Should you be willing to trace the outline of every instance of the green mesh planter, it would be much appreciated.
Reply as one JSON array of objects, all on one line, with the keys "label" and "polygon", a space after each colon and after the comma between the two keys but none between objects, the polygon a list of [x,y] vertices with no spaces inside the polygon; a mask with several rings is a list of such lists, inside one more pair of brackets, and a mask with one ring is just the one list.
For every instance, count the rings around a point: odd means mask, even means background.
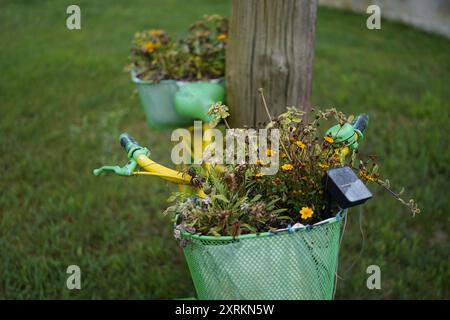
[{"label": "green mesh planter", "polygon": [[199,299],[269,299],[273,300],[302,299],[332,299],[339,247],[340,231],[342,217],[347,211],[342,211],[336,217],[319,224],[298,229],[294,229],[273,233],[267,233],[244,235],[235,238],[231,237],[217,237],[193,235],[188,233],[183,233],[183,238],[189,241],[184,248],[184,252]]},{"label": "green mesh planter", "polygon": [[[169,80],[163,80],[158,83],[148,80],[142,80],[137,77],[135,70],[131,70],[131,79],[136,84],[141,102],[149,127],[154,128],[169,128],[184,127],[193,124],[194,119],[199,118],[195,112],[189,115],[189,106],[192,110],[192,105],[196,106],[199,102],[204,105],[204,113],[206,113],[208,104],[219,101],[223,101],[224,97],[224,83],[223,78],[211,80],[207,82],[193,82]],[[200,86],[197,91],[206,92],[204,95],[188,92],[184,88],[193,84]],[[219,86],[212,86],[212,94],[210,87],[209,90],[202,90],[201,86],[207,84],[216,84]],[[176,104],[176,96],[179,100],[183,99],[182,103],[186,104],[186,108],[178,106],[178,111]],[[186,110],[185,112],[179,112]]]}]

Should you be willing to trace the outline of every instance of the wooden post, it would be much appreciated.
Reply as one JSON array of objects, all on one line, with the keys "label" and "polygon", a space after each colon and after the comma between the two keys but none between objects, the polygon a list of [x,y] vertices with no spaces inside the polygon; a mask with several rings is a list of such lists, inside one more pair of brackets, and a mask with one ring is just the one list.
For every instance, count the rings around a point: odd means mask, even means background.
[{"label": "wooden post", "polygon": [[287,106],[296,106],[306,111],[310,108],[310,98],[314,49],[317,4],[317,0],[233,0],[229,36],[227,47],[226,82],[227,88],[227,103],[230,107],[231,115],[230,121],[233,127],[251,126],[255,127],[268,120],[267,116],[262,107],[258,89],[263,88],[272,115],[276,116],[284,111]]}]

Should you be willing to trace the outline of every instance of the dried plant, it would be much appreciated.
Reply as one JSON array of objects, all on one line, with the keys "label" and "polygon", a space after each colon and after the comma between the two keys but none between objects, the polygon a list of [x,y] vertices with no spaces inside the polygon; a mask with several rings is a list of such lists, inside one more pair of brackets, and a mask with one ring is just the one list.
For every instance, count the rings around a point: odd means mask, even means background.
[{"label": "dried plant", "polygon": [[[229,165],[219,171],[213,168],[206,172],[200,167],[196,169],[195,177],[200,177],[207,197],[200,198],[187,194],[176,194],[169,200],[176,203],[165,211],[178,214],[184,227],[191,232],[216,236],[223,235],[235,236],[241,234],[268,231],[286,227],[293,223],[313,224],[326,218],[330,209],[336,214],[340,209],[336,203],[329,203],[325,190],[324,179],[327,169],[348,166],[354,170],[365,183],[376,183],[386,190],[409,209],[413,215],[421,212],[414,200],[406,201],[401,198],[401,192],[397,193],[392,191],[388,180],[381,180],[376,157],[372,156],[360,160],[357,151],[350,151],[348,155],[342,151],[345,146],[335,142],[331,136],[323,135],[322,124],[332,119],[342,125],[353,120],[353,116],[348,116],[333,108],[322,111],[312,111],[307,118],[303,112],[294,107],[289,107],[286,112],[270,122],[266,127],[280,129],[280,150],[267,150],[267,152],[279,152],[280,171],[274,176],[265,176],[261,170],[266,164],[261,159],[254,164]],[[228,117],[228,109],[222,103],[211,106],[210,113],[216,121]]]}]

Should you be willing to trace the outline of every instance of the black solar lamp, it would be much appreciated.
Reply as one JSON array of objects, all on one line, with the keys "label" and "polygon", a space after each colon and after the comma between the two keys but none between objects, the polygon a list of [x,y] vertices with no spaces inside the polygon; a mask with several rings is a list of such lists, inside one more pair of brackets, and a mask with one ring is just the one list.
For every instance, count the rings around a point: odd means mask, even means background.
[{"label": "black solar lamp", "polygon": [[350,167],[342,167],[328,170],[326,175],[325,188],[327,192],[327,196],[336,201],[339,206],[343,209],[359,205],[365,202],[374,196],[372,194]]}]

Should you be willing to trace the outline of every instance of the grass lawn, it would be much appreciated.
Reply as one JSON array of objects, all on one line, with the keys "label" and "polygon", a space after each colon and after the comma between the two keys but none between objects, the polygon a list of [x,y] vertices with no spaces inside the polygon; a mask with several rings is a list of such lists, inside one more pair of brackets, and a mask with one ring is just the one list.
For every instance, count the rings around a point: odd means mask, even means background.
[{"label": "grass lawn", "polygon": [[[229,14],[229,1],[193,0],[188,2],[171,0],[96,1],[78,0],[82,14],[82,31],[70,31],[65,28],[66,8],[72,1],[5,1],[0,2],[0,152],[0,191],[0,298],[135,298],[139,299],[188,297],[194,295],[194,289],[182,253],[173,239],[169,218],[162,217],[161,212],[172,186],[156,179],[143,178],[127,179],[112,176],[93,177],[92,170],[102,164],[125,163],[125,156],[116,139],[123,130],[131,133],[144,145],[149,146],[155,159],[170,164],[170,132],[148,130],[132,83],[122,69],[127,60],[130,41],[135,31],[152,27],[163,28],[174,34],[181,34],[189,24],[206,13]],[[336,298],[450,298],[448,188],[450,155],[448,150],[449,120],[450,41],[399,24],[382,21],[382,31],[371,31],[365,28],[366,16],[319,8],[313,90],[313,104],[321,108],[335,106],[349,113],[368,112],[371,118],[362,152],[381,156],[382,173],[389,177],[393,185],[406,188],[408,195],[414,195],[423,212],[414,219],[398,203],[375,186],[370,187],[376,197],[360,209],[351,210],[340,256],[339,272],[343,278],[338,284]],[[75,263],[82,268],[82,290],[69,291],[66,287],[66,267]],[[366,267],[373,264],[380,265],[382,273],[382,290],[366,289]],[[358,259],[362,243],[359,226],[361,216],[365,240],[363,255]]]}]

